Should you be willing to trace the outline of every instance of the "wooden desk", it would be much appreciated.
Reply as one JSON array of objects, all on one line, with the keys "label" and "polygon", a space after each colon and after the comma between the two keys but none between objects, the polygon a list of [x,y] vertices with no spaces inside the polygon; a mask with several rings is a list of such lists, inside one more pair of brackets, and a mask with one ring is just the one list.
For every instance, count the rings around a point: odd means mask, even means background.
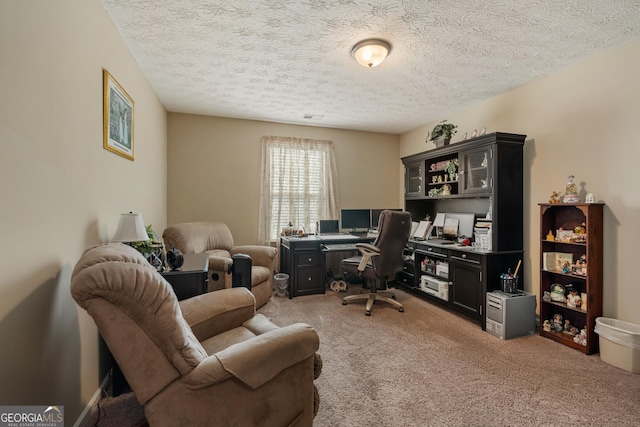
[{"label": "wooden desk", "polygon": [[[326,286],[326,267],[324,245],[353,244],[373,241],[376,237],[344,235],[331,235],[329,236],[287,237],[280,237],[280,272],[289,275],[288,293],[290,298],[298,296],[316,294],[324,294]],[[354,250],[346,248],[343,250]]]},{"label": "wooden desk", "polygon": [[205,253],[189,253],[184,255],[184,263],[180,270],[171,270],[160,273],[172,286],[179,300],[190,298],[207,292],[208,282],[208,264],[209,256]]}]

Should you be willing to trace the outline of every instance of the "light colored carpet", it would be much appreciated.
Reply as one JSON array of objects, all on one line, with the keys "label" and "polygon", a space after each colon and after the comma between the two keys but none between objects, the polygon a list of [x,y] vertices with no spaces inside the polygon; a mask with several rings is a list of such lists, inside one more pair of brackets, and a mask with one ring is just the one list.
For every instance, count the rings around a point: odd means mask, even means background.
[{"label": "light colored carpet", "polygon": [[[479,325],[443,308],[396,289],[397,298],[406,306],[403,314],[383,303],[375,303],[371,317],[364,316],[364,302],[341,306],[342,296],[362,291],[360,286],[350,286],[348,293],[328,293],[290,299],[276,296],[258,311],[282,326],[298,322],[310,323],[319,332],[323,371],[316,383],[320,394],[320,409],[314,423],[315,427],[407,426],[640,426],[640,377],[602,362],[598,355],[586,356],[580,352],[536,335],[503,341],[481,330]],[[101,410],[87,425],[123,427],[139,426],[145,415],[132,394],[101,400]]]},{"label": "light colored carpet", "polygon": [[406,306],[403,314],[383,303],[375,303],[371,317],[364,316],[364,303],[341,304],[341,297],[361,290],[360,286],[351,286],[348,293],[328,293],[291,299],[275,297],[258,311],[280,326],[304,321],[315,327],[320,335],[320,353],[323,359],[323,373],[316,382],[320,395],[320,409],[313,425],[320,426],[640,426],[640,377],[602,362],[598,355],[587,356],[580,352],[536,335],[503,341],[481,330],[478,324],[445,309],[397,289],[397,298]]}]

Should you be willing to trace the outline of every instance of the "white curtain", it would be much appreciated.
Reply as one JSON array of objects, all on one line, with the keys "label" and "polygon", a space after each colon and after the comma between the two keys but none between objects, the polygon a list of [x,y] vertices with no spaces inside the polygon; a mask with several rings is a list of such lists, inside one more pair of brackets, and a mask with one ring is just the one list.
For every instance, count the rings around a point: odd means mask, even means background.
[{"label": "white curtain", "polygon": [[332,141],[272,136],[263,136],[262,141],[262,185],[259,222],[259,244],[267,244],[276,240],[282,228],[290,223],[296,227],[303,227],[308,232],[315,231],[317,219],[338,219],[339,212],[338,203],[338,185],[337,170]]}]

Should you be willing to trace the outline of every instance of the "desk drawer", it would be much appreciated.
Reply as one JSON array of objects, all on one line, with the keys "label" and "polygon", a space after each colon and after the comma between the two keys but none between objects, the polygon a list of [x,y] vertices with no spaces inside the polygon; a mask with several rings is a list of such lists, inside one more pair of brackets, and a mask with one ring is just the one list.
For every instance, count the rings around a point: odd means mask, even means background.
[{"label": "desk drawer", "polygon": [[322,263],[322,254],[316,251],[314,252],[308,252],[304,252],[296,253],[295,256],[295,265],[300,266],[320,266]]},{"label": "desk drawer", "polygon": [[433,255],[437,256],[446,257],[448,256],[448,249],[422,244],[418,244],[416,248],[416,252],[427,255]]},{"label": "desk drawer", "polygon": [[451,259],[454,259],[460,261],[473,263],[477,264],[481,264],[482,259],[482,255],[475,253],[464,252],[452,251],[451,254]]},{"label": "desk drawer", "polygon": [[297,271],[297,294],[300,295],[324,293],[325,289],[323,279],[323,271],[321,267],[300,267]]}]

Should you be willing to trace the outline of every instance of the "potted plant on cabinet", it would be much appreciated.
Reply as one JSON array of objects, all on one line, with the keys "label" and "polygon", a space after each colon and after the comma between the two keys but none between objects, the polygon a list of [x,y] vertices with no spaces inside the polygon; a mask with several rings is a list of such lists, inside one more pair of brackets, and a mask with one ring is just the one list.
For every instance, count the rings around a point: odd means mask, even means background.
[{"label": "potted plant on cabinet", "polygon": [[449,160],[446,165],[446,169],[449,175],[449,180],[452,181],[458,180],[456,178],[456,174],[458,169],[459,163],[458,158],[454,158],[450,160]]},{"label": "potted plant on cabinet", "polygon": [[446,123],[447,120],[443,120],[436,125],[428,136],[428,140],[435,143],[436,147],[440,147],[449,144],[452,136],[457,132],[457,126],[450,123]]}]

